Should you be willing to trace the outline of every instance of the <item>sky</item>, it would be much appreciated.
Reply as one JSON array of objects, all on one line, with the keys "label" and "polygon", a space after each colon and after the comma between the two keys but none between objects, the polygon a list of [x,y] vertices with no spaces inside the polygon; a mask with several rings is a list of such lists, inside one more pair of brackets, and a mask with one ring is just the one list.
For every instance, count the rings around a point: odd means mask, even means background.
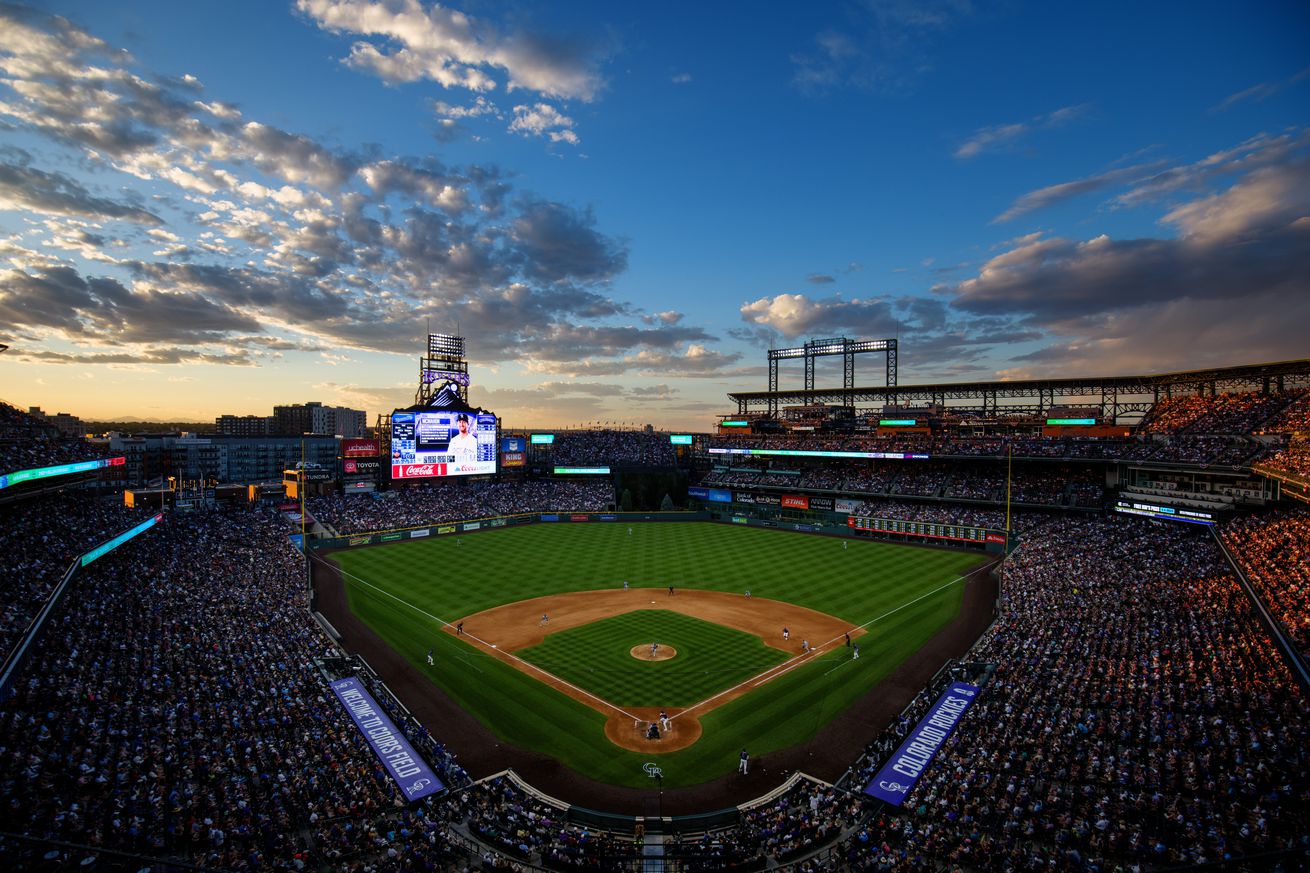
[{"label": "sky", "polygon": [[[465,335],[474,403],[500,414],[506,427],[560,427],[600,421],[704,431],[732,407],[726,393],[767,388],[766,352],[817,337],[899,338],[899,384],[1066,375],[1115,375],[1310,358],[1310,6],[1301,2],[1043,3],[1039,2],[565,3],[290,0],[159,2],[69,0],[30,7],[0,5],[0,344],[0,400],[100,420],[200,421],[311,400],[380,412],[412,403],[426,333]],[[858,357],[857,385],[882,384],[882,359]],[[840,357],[817,368],[819,387],[841,386]],[[800,363],[781,369],[782,388],[803,383]]]}]

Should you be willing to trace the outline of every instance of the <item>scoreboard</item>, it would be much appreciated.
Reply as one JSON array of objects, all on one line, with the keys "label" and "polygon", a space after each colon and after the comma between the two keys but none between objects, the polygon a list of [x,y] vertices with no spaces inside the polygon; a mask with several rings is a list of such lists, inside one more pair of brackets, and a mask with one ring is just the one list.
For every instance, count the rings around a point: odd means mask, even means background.
[{"label": "scoreboard", "polygon": [[985,544],[1006,544],[1006,531],[964,525],[944,524],[860,516],[850,516],[847,523],[851,529],[926,538]]}]

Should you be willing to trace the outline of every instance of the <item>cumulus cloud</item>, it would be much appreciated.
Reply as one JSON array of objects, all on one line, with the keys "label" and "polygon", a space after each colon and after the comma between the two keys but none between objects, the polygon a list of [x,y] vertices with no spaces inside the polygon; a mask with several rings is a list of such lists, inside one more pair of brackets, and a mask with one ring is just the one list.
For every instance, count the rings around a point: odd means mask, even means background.
[{"label": "cumulus cloud", "polygon": [[893,314],[890,302],[884,299],[862,300],[857,298],[846,300],[839,296],[818,300],[799,294],[786,293],[764,298],[742,304],[740,311],[742,319],[749,324],[764,326],[790,338],[806,334],[828,334],[841,333],[858,336],[887,336],[895,331],[898,321]]},{"label": "cumulus cloud", "polygon": [[365,37],[352,45],[347,63],[394,83],[429,80],[449,89],[460,88],[483,93],[498,88],[498,76],[505,76],[507,90],[522,89],[557,98],[593,99],[603,84],[597,68],[604,55],[600,48],[582,41],[549,34],[522,31],[504,33],[490,22],[435,4],[425,5],[415,0],[376,2],[372,0],[298,0],[297,8],[319,26],[329,31]]},{"label": "cumulus cloud", "polygon": [[508,129],[513,132],[547,138],[553,142],[567,142],[576,146],[580,141],[573,129],[574,123],[573,119],[560,113],[555,107],[539,102],[533,106],[519,105],[513,107],[514,119]]}]

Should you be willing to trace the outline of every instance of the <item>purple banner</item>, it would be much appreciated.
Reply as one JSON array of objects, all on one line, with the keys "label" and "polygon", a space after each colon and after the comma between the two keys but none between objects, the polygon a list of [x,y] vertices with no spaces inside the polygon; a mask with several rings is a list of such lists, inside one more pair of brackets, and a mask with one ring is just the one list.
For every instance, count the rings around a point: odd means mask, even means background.
[{"label": "purple banner", "polygon": [[444,785],[403,736],[358,679],[351,677],[331,683],[332,689],[387,771],[409,801],[416,801],[444,789]]},{"label": "purple banner", "polygon": [[900,806],[975,699],[980,688],[969,683],[952,683],[891,757],[865,787],[864,793],[895,806]]}]

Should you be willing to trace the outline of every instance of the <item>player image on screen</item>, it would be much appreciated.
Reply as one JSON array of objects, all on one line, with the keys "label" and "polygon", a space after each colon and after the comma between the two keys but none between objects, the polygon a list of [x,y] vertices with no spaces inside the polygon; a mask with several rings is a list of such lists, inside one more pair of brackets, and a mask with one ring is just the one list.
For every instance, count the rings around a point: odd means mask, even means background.
[{"label": "player image on screen", "polygon": [[497,437],[496,418],[493,414],[447,410],[396,411],[392,416],[392,479],[398,479],[491,474],[496,472]]},{"label": "player image on screen", "polygon": [[478,460],[478,442],[476,436],[470,431],[468,414],[460,413],[456,417],[456,421],[458,432],[450,437],[449,444],[449,451],[454,456],[456,464],[475,464]]}]

